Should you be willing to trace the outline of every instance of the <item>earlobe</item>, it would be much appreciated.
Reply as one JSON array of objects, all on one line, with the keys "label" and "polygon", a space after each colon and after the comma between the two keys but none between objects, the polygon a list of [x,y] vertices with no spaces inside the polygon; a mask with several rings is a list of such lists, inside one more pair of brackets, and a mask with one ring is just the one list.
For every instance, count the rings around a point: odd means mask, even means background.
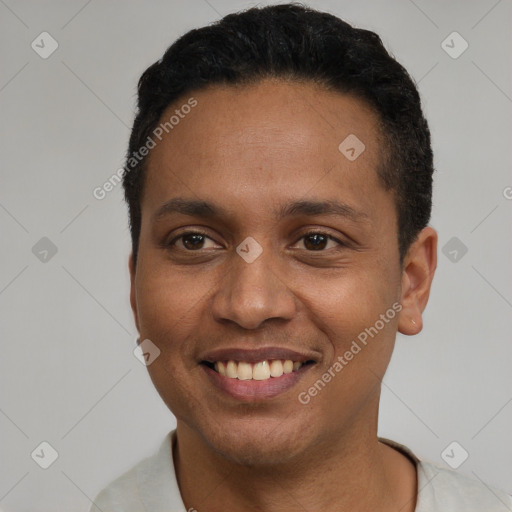
[{"label": "earlobe", "polygon": [[438,237],[436,231],[430,227],[426,227],[420,233],[409,249],[404,261],[401,286],[401,301],[402,307],[397,328],[402,334],[409,335],[417,334],[423,329],[422,314],[427,304],[434,274],[437,264],[437,241]]},{"label": "earlobe", "polygon": [[128,263],[129,267],[130,279],[130,303],[134,318],[137,330],[140,332],[139,327],[136,298],[136,288],[135,284],[136,270],[133,257],[133,253],[131,253],[129,257],[129,261]]}]

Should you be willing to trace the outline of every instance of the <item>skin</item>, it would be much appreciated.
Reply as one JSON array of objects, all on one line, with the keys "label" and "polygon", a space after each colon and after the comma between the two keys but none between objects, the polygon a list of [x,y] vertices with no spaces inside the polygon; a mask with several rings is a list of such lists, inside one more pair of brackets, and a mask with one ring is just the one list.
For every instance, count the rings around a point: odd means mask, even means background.
[{"label": "skin", "polygon": [[[362,101],[310,84],[269,79],[244,87],[214,86],[191,94],[199,103],[150,153],[142,202],[142,223],[137,266],[130,257],[131,302],[140,339],[151,339],[162,352],[148,368],[153,384],[177,419],[177,444],[174,463],[184,504],[200,511],[310,511],[369,510],[413,512],[416,498],[416,468],[406,457],[377,440],[377,422],[381,382],[392,354],[397,331],[410,336],[420,331],[436,264],[437,234],[430,226],[422,230],[400,267],[397,233],[397,217],[392,193],[384,189],[375,171],[381,158],[376,114]],[[293,388],[273,398],[243,404],[214,387],[197,360],[211,348],[244,347],[250,349],[275,345],[315,354],[316,361]],[[296,396],[314,384],[349,348],[353,340],[398,301],[403,309],[305,406]],[[336,200],[362,213],[358,219],[337,215],[298,215],[280,218],[273,212],[278,206],[305,199],[319,201]],[[153,219],[162,204],[176,197],[212,202],[228,211],[226,216],[210,218],[175,213]],[[337,148],[350,133],[364,142],[366,150],[352,163]],[[246,237],[254,237],[264,252],[249,264],[235,250]],[[205,232],[204,244],[190,248],[190,238],[164,245],[187,230]],[[336,238],[314,251],[307,234],[313,229]],[[189,98],[171,105],[161,119],[165,119]]]}]

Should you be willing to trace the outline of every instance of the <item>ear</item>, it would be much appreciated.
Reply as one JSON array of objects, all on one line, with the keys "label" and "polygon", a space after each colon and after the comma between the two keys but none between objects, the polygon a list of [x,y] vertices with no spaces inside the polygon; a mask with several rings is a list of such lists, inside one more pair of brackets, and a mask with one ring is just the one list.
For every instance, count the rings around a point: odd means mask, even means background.
[{"label": "ear", "polygon": [[434,275],[437,264],[437,246],[438,236],[436,231],[430,227],[425,227],[419,234],[417,239],[411,245],[404,259],[401,283],[401,301],[402,307],[398,322],[398,331],[406,335],[414,335],[419,333],[423,328],[422,314],[427,304]]},{"label": "ear", "polygon": [[133,251],[129,257],[129,262],[130,284],[131,282],[130,289],[130,300],[131,308],[133,313],[136,326],[138,332],[140,332],[139,325],[137,308],[135,279],[136,275],[136,268],[134,262],[133,255]]}]

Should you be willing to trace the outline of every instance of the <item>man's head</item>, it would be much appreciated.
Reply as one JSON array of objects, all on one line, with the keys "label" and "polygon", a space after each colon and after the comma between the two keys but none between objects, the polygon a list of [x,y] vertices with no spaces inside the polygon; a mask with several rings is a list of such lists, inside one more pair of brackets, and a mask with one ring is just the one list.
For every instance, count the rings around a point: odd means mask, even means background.
[{"label": "man's head", "polygon": [[230,15],[210,26],[188,32],[171,46],[161,59],[148,68],[139,81],[138,113],[134,123],[129,145],[124,180],[125,194],[129,207],[134,263],[137,259],[141,219],[140,205],[145,183],[146,157],[133,158],[146,144],[149,137],[155,140],[161,135],[160,123],[168,122],[164,129],[169,131],[173,124],[162,118],[164,111],[174,102],[179,110],[179,99],[191,96],[193,92],[216,84],[237,85],[254,83],[268,76],[318,84],[326,89],[361,98],[378,116],[381,156],[377,169],[382,185],[394,193],[398,220],[397,239],[402,260],[413,240],[430,219],[431,207],[433,160],[428,126],[423,116],[417,90],[406,70],[390,56],[375,33],[353,27],[332,15],[296,5],[277,5]]},{"label": "man's head", "polygon": [[[403,69],[389,57],[374,34],[354,29],[331,16],[293,6],[278,6],[229,16],[215,26],[188,33],[143,75],[139,88],[139,111],[131,138],[131,152],[159,133],[145,161],[125,175],[125,189],[130,208],[134,246],[130,266],[132,283],[131,302],[141,339],[150,339],[161,352],[148,369],[157,390],[177,418],[179,427],[221,456],[247,465],[285,462],[329,445],[332,439],[350,439],[376,428],[380,383],[390,359],[397,330],[409,335],[419,332],[436,262],[436,234],[427,224],[430,213],[431,157],[428,132],[415,88]],[[296,363],[293,372],[277,376],[289,364]],[[276,376],[268,376],[268,367],[274,366]],[[169,130],[155,131],[167,121]]]}]

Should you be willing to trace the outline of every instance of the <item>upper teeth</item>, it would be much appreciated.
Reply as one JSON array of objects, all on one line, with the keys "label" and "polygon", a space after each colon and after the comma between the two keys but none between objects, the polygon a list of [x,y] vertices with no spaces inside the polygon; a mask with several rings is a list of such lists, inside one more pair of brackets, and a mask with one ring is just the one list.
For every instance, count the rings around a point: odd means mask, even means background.
[{"label": "upper teeth", "polygon": [[266,380],[272,377],[279,377],[284,374],[288,374],[299,369],[304,364],[301,362],[294,362],[291,360],[266,360],[256,363],[238,362],[231,360],[226,362],[215,362],[214,367],[217,372],[226,377],[241,380]]}]

